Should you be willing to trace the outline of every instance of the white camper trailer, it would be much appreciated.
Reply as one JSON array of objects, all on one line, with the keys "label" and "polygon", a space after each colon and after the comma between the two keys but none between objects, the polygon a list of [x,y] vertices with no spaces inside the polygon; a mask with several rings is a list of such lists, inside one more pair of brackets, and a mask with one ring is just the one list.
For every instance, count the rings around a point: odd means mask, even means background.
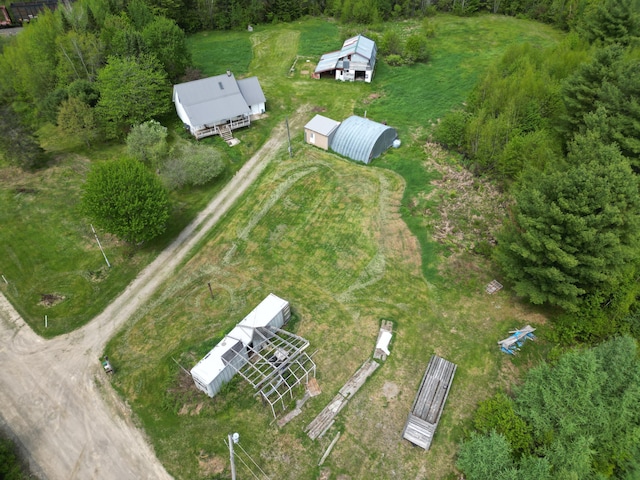
[{"label": "white camper trailer", "polygon": [[265,341],[264,333],[260,333],[255,329],[267,327],[275,329],[281,328],[291,318],[290,307],[288,302],[271,293],[230,332],[201,360],[190,371],[196,387],[211,397],[215,396],[221,389],[249,359],[248,347],[258,352]]}]

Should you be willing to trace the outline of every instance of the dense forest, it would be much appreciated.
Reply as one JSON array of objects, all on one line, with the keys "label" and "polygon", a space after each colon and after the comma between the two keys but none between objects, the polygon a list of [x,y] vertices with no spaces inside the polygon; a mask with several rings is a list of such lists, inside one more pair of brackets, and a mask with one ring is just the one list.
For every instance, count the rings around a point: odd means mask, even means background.
[{"label": "dense forest", "polygon": [[27,170],[41,167],[48,159],[30,130],[46,121],[57,125],[61,135],[79,135],[89,145],[101,135],[120,142],[129,135],[142,136],[130,145],[139,145],[155,135],[148,149],[130,154],[162,170],[180,187],[185,181],[174,176],[184,165],[157,165],[152,157],[163,148],[166,131],[146,120],[167,113],[166,97],[172,83],[184,78],[191,64],[184,33],[208,29],[246,28],[248,24],[291,21],[306,15],[329,15],[343,22],[369,26],[392,20],[429,16],[444,12],[460,15],[487,13],[520,16],[551,24],[568,32],[563,41],[545,51],[525,45],[512,47],[479,82],[463,108],[448,113],[431,133],[432,138],[456,154],[470,171],[498,182],[511,200],[509,217],[488,253],[518,295],[549,310],[558,344],[582,344],[593,348],[566,353],[552,366],[546,364],[532,370],[513,397],[501,393],[482,404],[475,417],[475,432],[462,446],[458,466],[469,478],[637,478],[640,437],[640,373],[636,340],[640,337],[640,186],[640,3],[636,0],[305,0],[86,0],[41,16],[35,28],[28,28],[12,42],[4,42],[0,65],[0,131],[7,140],[2,148],[6,160]]}]

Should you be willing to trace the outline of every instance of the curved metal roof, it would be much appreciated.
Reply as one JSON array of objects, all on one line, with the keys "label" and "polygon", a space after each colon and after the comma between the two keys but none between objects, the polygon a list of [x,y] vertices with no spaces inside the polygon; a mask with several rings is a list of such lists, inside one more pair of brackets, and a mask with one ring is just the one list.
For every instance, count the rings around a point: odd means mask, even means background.
[{"label": "curved metal roof", "polygon": [[397,136],[396,130],[392,127],[357,116],[351,116],[341,123],[336,132],[330,147],[334,151],[351,159],[363,162],[368,164],[374,158],[379,156],[390,147]]}]

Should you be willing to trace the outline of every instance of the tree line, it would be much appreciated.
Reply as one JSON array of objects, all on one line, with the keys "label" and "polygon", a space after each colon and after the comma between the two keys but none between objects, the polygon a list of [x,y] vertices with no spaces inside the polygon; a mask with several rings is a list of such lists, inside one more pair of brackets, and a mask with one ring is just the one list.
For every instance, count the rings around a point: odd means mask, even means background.
[{"label": "tree line", "polygon": [[[188,33],[204,29],[220,29],[245,28],[249,25],[268,22],[287,22],[309,15],[313,16],[322,15],[331,16],[345,22],[369,25],[384,21],[423,17],[443,12],[459,15],[471,15],[479,13],[489,13],[523,17],[551,24],[565,30],[574,29],[601,4],[602,0],[297,0],[148,0],[148,5],[154,12],[173,19]],[[638,6],[635,0],[622,5],[613,1],[609,2],[612,8],[606,8],[610,15],[622,18],[629,16],[630,11]],[[125,0],[119,0],[123,9],[126,5]]]},{"label": "tree line", "polygon": [[209,182],[223,173],[224,163],[220,155],[206,146],[188,144],[170,147],[167,141],[167,129],[152,119],[170,112],[171,84],[179,81],[191,63],[184,32],[175,21],[163,16],[161,10],[139,0],[123,3],[113,0],[82,0],[70,5],[62,5],[54,12],[47,11],[4,46],[0,60],[0,131],[6,140],[0,147],[5,160],[28,171],[45,166],[49,159],[31,132],[46,122],[56,125],[58,134],[83,141],[88,148],[99,138],[127,141],[127,158],[94,165],[85,184],[82,205],[85,212],[95,225],[135,245],[149,241],[164,232],[170,210],[168,191]]},{"label": "tree line", "polygon": [[460,448],[457,464],[468,480],[528,480],[599,479],[612,478],[631,480],[640,476],[640,411],[637,407],[640,402],[640,365],[636,340],[625,336],[607,341],[592,349],[571,351],[560,357],[554,365],[544,364],[528,372],[522,385],[516,388],[512,399],[501,392],[481,403],[474,415],[473,423],[475,430]]},{"label": "tree line", "polygon": [[452,112],[436,127],[435,136],[441,143],[461,153],[469,167],[478,173],[493,176],[512,194],[513,204],[493,256],[517,293],[534,303],[558,308],[554,317],[559,338],[566,341],[597,341],[616,333],[640,333],[637,309],[640,236],[640,200],[637,175],[640,171],[640,66],[637,40],[640,36],[640,9],[633,9],[631,0],[606,0],[589,12],[562,43],[545,50],[536,50],[527,45],[512,47],[479,83],[463,109]]}]

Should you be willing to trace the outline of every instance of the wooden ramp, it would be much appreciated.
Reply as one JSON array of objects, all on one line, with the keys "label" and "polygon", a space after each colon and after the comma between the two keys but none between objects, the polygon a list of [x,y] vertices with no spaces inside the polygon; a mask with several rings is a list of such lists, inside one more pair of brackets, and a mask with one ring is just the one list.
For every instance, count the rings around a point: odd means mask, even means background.
[{"label": "wooden ramp", "polygon": [[403,432],[403,438],[418,446],[428,450],[436,430],[456,369],[456,365],[433,354],[428,365]]},{"label": "wooden ramp", "polygon": [[305,429],[309,437],[314,440],[323,435],[333,424],[335,420],[335,416],[342,410],[349,400],[359,389],[365,382],[368,377],[378,368],[379,364],[375,361],[370,359],[365,362],[360,368],[347,382],[333,399]]}]

